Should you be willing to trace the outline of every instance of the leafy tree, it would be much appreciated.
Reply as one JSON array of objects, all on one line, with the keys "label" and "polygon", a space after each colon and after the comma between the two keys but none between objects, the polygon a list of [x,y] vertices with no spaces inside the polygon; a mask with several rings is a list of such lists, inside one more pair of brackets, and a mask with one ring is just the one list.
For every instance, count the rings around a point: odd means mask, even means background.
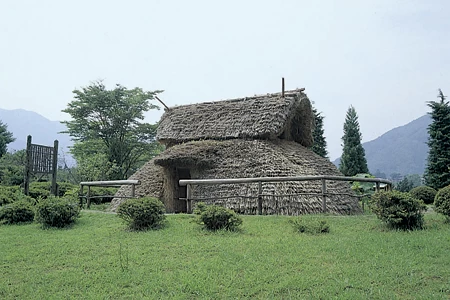
[{"label": "leafy tree", "polygon": [[19,150],[21,151],[16,151],[12,153],[7,153],[0,158],[0,181],[1,185],[21,185],[24,181],[24,172],[26,161],[26,150]]},{"label": "leafy tree", "polygon": [[409,179],[408,180],[411,184],[413,189],[414,188],[423,185],[422,181],[422,177],[418,174],[410,174],[405,177]]},{"label": "leafy tree", "polygon": [[342,153],[339,169],[345,176],[353,176],[359,173],[368,173],[367,162],[365,156],[365,151],[361,143],[361,137],[360,128],[356,111],[354,107],[351,105],[346,114],[346,119],[344,125],[344,134],[342,138],[343,144],[343,155]]},{"label": "leafy tree", "polygon": [[378,178],[382,178],[387,179],[387,177],[385,173],[380,171],[378,168],[373,174],[374,177]]},{"label": "leafy tree", "polygon": [[0,157],[1,157],[7,153],[7,145],[10,143],[15,141],[15,138],[14,138],[12,133],[7,130],[7,125],[0,121]]},{"label": "leafy tree", "polygon": [[432,101],[428,102],[428,105],[431,109],[430,116],[431,114],[432,121],[428,128],[429,137],[428,140],[429,152],[427,162],[427,167],[425,173],[426,184],[436,189],[437,190],[450,184],[450,109],[449,102],[444,100],[447,98],[439,88],[438,101]]},{"label": "leafy tree", "polygon": [[408,192],[413,188],[413,184],[409,179],[408,181],[408,177],[405,176],[402,180],[395,185],[395,189],[401,192]]},{"label": "leafy tree", "polygon": [[325,140],[323,124],[324,116],[314,108],[313,107],[313,111],[315,118],[315,126],[313,132],[313,137],[314,143],[312,147],[311,148],[312,151],[321,156],[325,158],[327,158],[328,153],[327,152],[326,148],[327,148],[326,138]]},{"label": "leafy tree", "polygon": [[[159,108],[149,102],[161,91],[144,91],[140,88],[128,89],[118,84],[111,90],[107,90],[103,82],[97,81],[86,87],[73,91],[74,98],[63,111],[71,116],[73,120],[61,122],[67,126],[67,132],[75,142],[72,152],[80,165],[91,165],[91,171],[100,164],[108,169],[107,171],[100,170],[104,179],[124,179],[130,176],[142,162],[143,159],[155,154],[159,147],[155,141],[156,129],[157,124],[142,123],[146,111]],[[90,180],[98,175],[88,176]]]}]

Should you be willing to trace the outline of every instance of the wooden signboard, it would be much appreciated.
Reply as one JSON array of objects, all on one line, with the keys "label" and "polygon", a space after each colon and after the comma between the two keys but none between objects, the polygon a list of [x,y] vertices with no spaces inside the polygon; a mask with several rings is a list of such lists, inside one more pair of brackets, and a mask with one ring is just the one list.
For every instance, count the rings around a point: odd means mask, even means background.
[{"label": "wooden signboard", "polygon": [[54,142],[54,147],[32,144],[32,138],[30,134],[27,139],[26,156],[25,176],[24,191],[27,196],[29,193],[29,187],[30,179],[32,175],[41,174],[52,174],[52,183],[51,190],[52,194],[57,195],[57,187],[56,183],[57,167],[58,143],[57,139]]}]

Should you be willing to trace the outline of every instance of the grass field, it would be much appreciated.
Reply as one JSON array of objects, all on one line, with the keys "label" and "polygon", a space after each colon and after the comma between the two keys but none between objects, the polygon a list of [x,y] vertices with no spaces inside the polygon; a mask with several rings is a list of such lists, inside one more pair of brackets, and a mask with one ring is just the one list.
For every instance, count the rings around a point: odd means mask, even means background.
[{"label": "grass field", "polygon": [[192,215],[168,215],[168,227],[162,230],[145,232],[130,232],[116,215],[84,210],[78,222],[72,228],[60,230],[55,229],[43,230],[36,224],[12,226],[0,226],[0,299],[193,299],[228,299],[232,298],[287,299],[450,299],[450,225],[439,215],[432,213],[426,215],[427,230],[411,232],[389,231],[372,215],[345,217],[322,216],[330,225],[330,234],[312,235],[295,233],[288,221],[290,217],[272,216],[244,216],[242,232],[206,232],[194,223]]}]

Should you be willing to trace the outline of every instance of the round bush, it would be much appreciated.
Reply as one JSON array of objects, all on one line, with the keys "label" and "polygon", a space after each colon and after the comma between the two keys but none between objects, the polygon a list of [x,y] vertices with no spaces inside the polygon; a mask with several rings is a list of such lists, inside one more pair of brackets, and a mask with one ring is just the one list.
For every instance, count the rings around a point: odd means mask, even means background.
[{"label": "round bush", "polygon": [[428,186],[420,186],[413,188],[410,192],[411,196],[417,199],[421,200],[426,204],[432,204],[434,201],[437,191],[434,189]]},{"label": "round bush", "polygon": [[42,224],[43,227],[54,227],[61,228],[74,223],[79,216],[80,209],[79,208],[78,203],[69,200],[65,198],[51,196],[46,199],[41,199],[36,206],[36,221]]},{"label": "round bush", "polygon": [[409,193],[407,193],[396,191],[383,191],[373,194],[371,204],[372,210],[377,216],[381,220],[385,222],[394,229],[411,230],[423,228],[423,213],[426,209],[425,205],[422,201],[412,197]]},{"label": "round bush", "polygon": [[10,204],[0,207],[0,224],[14,224],[32,222],[34,219],[35,213],[32,204],[28,201],[24,200],[20,200]]},{"label": "round bush", "polygon": [[21,193],[20,188],[19,186],[0,186],[0,206],[12,203],[18,200],[17,197]]},{"label": "round bush", "polygon": [[450,185],[448,186],[443,188],[438,191],[437,193],[434,201],[435,209],[437,212],[442,214],[448,217],[450,217]]},{"label": "round bush", "polygon": [[147,197],[136,199],[130,199],[120,204],[117,209],[117,215],[124,220],[128,224],[129,228],[133,230],[137,230],[158,229],[164,226],[165,218],[165,211],[164,204],[159,200],[155,198]]},{"label": "round bush", "polygon": [[237,229],[242,223],[242,219],[233,211],[229,209],[220,206],[210,205],[206,205],[200,213],[199,218],[199,222],[204,225],[206,229],[215,231],[216,230],[223,229],[233,231]]}]

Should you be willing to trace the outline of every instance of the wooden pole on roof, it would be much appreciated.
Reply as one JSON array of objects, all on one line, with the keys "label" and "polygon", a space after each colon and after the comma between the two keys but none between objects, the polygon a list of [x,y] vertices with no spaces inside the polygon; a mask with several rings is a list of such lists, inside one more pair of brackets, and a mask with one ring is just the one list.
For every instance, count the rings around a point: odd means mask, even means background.
[{"label": "wooden pole on roof", "polygon": [[169,108],[163,101],[159,99],[159,97],[155,95],[155,98],[164,106],[166,110],[169,110]]},{"label": "wooden pole on roof", "polygon": [[282,78],[282,98],[284,98],[285,90],[285,81],[283,76]]}]

